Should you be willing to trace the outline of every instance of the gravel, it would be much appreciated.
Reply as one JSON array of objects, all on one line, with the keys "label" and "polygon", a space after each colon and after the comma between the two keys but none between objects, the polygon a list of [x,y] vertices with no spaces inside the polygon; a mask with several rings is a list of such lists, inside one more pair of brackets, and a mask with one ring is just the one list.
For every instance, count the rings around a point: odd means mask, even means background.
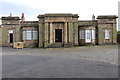
[{"label": "gravel", "polygon": [[28,48],[18,49],[14,49],[10,47],[3,47],[2,50],[2,55],[28,55],[35,56],[33,55],[42,56],[56,57],[63,58],[67,58],[78,59],[89,60],[94,61],[98,61],[100,62],[113,64],[118,65],[118,45],[104,45],[100,46],[83,46],[79,47],[67,48]]}]

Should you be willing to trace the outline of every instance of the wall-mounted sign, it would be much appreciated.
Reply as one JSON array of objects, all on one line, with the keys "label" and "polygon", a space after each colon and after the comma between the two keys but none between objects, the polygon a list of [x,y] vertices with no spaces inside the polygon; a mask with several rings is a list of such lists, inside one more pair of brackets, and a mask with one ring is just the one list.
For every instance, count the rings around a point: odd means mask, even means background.
[{"label": "wall-mounted sign", "polygon": [[9,30],[9,33],[13,33],[13,30]]}]

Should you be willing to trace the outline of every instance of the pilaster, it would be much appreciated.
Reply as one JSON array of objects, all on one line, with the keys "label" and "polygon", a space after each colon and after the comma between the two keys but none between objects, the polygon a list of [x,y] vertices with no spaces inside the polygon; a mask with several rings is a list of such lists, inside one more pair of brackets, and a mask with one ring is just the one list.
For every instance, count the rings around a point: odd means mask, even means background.
[{"label": "pilaster", "polygon": [[69,24],[68,29],[69,40],[67,41],[71,44],[73,44],[73,23],[71,22],[67,23]]},{"label": "pilaster", "polygon": [[50,26],[50,43],[53,43],[53,28],[52,30],[53,25],[51,21]]},{"label": "pilaster", "polygon": [[77,46],[78,46],[78,23],[77,22],[73,23],[75,24],[74,29],[74,45]]},{"label": "pilaster", "polygon": [[43,27],[42,22],[39,22],[39,30],[38,28],[39,32],[38,30],[39,34],[39,46],[40,48],[43,47]]},{"label": "pilaster", "polygon": [[64,38],[64,44],[67,44],[67,22],[65,22],[64,25],[64,36],[63,34]]},{"label": "pilaster", "polygon": [[49,42],[47,41],[49,41],[48,36],[48,31],[49,33],[48,28],[48,22],[45,22],[45,28],[44,26],[45,30],[44,28],[45,36],[44,43],[44,47],[48,47],[49,43],[48,45]]}]

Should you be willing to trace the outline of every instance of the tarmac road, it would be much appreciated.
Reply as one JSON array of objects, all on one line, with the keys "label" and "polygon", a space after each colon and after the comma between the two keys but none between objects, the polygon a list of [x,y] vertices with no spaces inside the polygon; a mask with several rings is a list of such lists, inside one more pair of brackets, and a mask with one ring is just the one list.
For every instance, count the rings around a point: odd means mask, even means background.
[{"label": "tarmac road", "polygon": [[116,65],[110,64],[94,61],[85,60],[77,59],[64,58],[52,57],[44,56],[26,55],[3,55],[2,58],[2,77],[5,78],[117,78],[118,76],[118,66]]}]

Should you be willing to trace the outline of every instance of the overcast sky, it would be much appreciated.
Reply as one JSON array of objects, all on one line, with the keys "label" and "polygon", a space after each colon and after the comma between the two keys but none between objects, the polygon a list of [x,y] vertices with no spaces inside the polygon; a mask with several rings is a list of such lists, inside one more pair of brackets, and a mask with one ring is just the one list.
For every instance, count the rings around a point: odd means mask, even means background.
[{"label": "overcast sky", "polygon": [[95,16],[102,15],[117,15],[118,17],[118,3],[120,0],[0,0],[0,17],[3,16],[9,16],[9,15],[11,12],[13,16],[21,16],[21,13],[24,13],[25,15],[26,20],[32,21],[34,20],[38,20],[37,17],[39,14],[52,13],[69,13],[78,14],[80,16],[79,19],[80,20],[91,20],[92,15],[94,14]]}]

